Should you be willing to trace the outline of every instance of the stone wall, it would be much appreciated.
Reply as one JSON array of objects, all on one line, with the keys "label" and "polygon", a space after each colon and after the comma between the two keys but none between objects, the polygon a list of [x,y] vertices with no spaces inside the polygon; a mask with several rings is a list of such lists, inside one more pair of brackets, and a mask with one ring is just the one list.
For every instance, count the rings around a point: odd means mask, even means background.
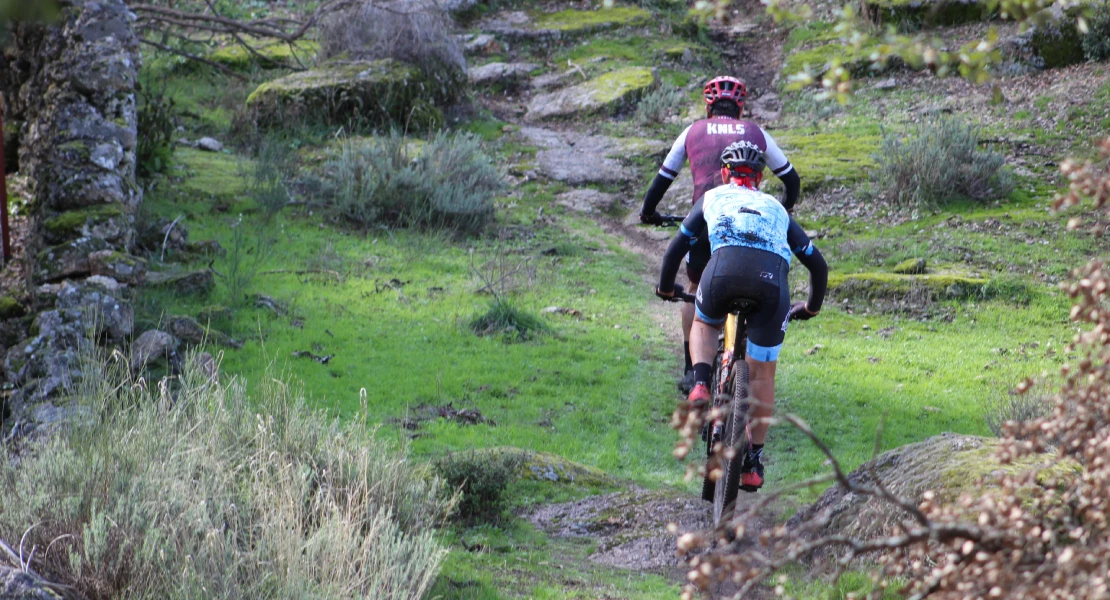
[{"label": "stone wall", "polygon": [[120,343],[130,337],[133,315],[126,300],[127,286],[142,279],[142,264],[128,255],[135,238],[134,216],[143,196],[134,176],[137,135],[136,87],[140,62],[139,42],[131,26],[135,19],[122,0],[66,0],[60,21],[50,25],[20,24],[0,59],[0,80],[6,121],[18,125],[19,169],[28,179],[33,197],[33,244],[27,256],[33,290],[3,290],[0,299],[13,297],[33,314],[0,321],[0,353],[4,379],[15,388],[6,399],[0,395],[0,416],[6,430],[57,421],[62,410],[52,405],[79,378],[78,355],[94,345]]}]

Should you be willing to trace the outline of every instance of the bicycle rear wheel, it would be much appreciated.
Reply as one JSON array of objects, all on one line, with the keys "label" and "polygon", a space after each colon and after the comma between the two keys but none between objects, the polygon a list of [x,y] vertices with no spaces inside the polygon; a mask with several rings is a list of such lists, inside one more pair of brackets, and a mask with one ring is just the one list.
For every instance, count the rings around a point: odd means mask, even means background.
[{"label": "bicycle rear wheel", "polygon": [[719,459],[722,475],[715,484],[713,499],[714,506],[713,515],[715,524],[719,524],[731,511],[738,495],[743,463],[749,450],[750,440],[748,435],[749,385],[749,370],[745,360],[741,359],[735,362],[733,368],[733,392],[728,415],[723,431],[721,441],[722,447]]},{"label": "bicycle rear wheel", "polygon": [[[710,393],[715,399],[720,383],[720,374],[723,352],[723,347],[719,347],[714,362],[712,374],[712,380],[710,384]],[[702,499],[708,502],[714,502],[716,483],[706,474],[703,480]],[[703,425],[702,438],[706,445],[707,454],[706,455],[707,460],[712,457],[712,453],[713,441],[712,437],[713,423],[708,421]]]}]

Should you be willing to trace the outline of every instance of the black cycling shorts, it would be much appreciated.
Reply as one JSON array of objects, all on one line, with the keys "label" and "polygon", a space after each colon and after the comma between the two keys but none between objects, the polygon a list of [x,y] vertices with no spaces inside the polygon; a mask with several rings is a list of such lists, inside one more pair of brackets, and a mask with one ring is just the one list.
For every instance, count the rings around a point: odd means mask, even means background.
[{"label": "black cycling shorts", "polygon": [[690,282],[694,284],[698,284],[702,276],[703,272],[710,260],[712,253],[708,235],[703,232],[702,235],[698,236],[695,243],[690,249],[686,257],[687,273],[687,277]]},{"label": "black cycling shorts", "polygon": [[764,250],[735,246],[723,246],[713,253],[706,267],[696,295],[696,313],[699,319],[711,325],[718,326],[724,322],[734,300],[742,299],[752,300],[757,306],[747,317],[748,353],[753,359],[768,362],[777,360],[785,335],[790,304],[788,279],[789,263],[778,255]]}]

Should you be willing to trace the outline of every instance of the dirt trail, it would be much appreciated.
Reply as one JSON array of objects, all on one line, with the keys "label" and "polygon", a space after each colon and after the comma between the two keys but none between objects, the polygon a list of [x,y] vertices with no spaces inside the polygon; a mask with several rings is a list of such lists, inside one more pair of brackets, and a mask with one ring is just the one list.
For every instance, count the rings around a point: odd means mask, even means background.
[{"label": "dirt trail", "polygon": [[[685,582],[685,560],[675,554],[675,536],[666,532],[667,523],[676,523],[681,531],[707,530],[711,525],[708,506],[695,495],[672,489],[650,490],[634,487],[628,491],[586,498],[578,501],[542,506],[525,517],[549,535],[560,537],[588,537],[597,542],[597,550],[589,558],[600,564],[636,570],[664,573],[680,582]],[[762,98],[760,107],[775,110],[774,75],[780,71],[783,35],[772,29],[761,30],[752,22],[741,22],[742,15],[758,16],[764,9],[758,0],[743,0],[736,8],[733,23],[711,27],[710,35],[729,64],[728,73],[746,80],[753,103]],[[620,237],[622,246],[644,258],[642,275],[646,293],[654,283],[660,268],[663,254],[676,229],[642,227],[638,221],[640,195],[647,181],[626,182],[622,206],[631,212],[623,219],[601,217],[604,231]],[[660,302],[650,304],[650,318],[662,328],[679,356],[682,338],[677,306]],[[672,212],[683,213],[690,200],[692,186],[687,167],[660,206]],[[489,108],[503,118],[519,121],[504,108],[502,100],[490,99]],[[586,126],[576,127],[560,127],[562,134],[590,134]],[[747,524],[754,536],[772,524],[768,521]],[[758,110],[754,117],[758,122],[767,112]],[[572,188],[585,189],[582,184],[569,182]],[[718,590],[718,595],[728,594],[729,590]]]}]

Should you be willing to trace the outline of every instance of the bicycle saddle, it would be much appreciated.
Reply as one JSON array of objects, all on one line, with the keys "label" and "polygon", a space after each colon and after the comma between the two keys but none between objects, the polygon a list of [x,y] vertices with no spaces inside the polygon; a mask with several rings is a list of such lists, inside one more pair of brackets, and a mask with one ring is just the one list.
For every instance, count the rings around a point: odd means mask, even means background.
[{"label": "bicycle saddle", "polygon": [[748,314],[756,311],[759,307],[758,302],[750,299],[743,298],[739,298],[730,302],[728,309],[728,313]]}]

